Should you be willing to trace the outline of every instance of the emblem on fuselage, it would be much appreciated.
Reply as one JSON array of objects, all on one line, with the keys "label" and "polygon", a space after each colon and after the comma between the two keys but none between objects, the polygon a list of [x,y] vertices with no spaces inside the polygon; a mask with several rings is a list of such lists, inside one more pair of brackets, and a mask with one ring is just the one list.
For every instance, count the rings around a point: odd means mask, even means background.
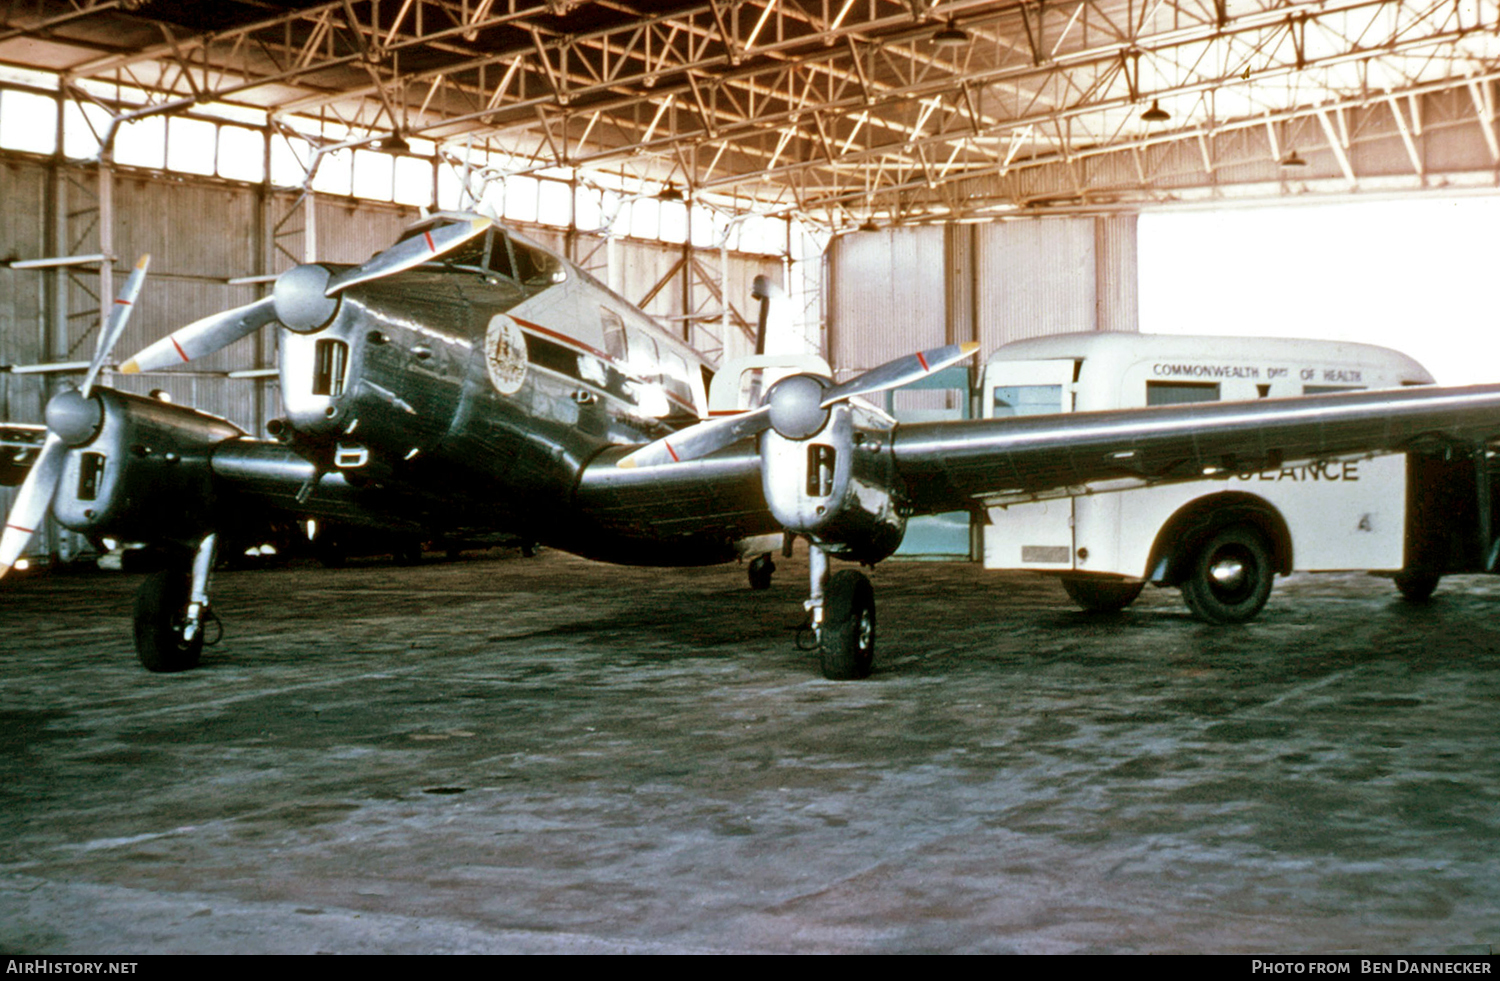
[{"label": "emblem on fuselage", "polygon": [[493,385],[501,394],[512,395],[519,391],[525,379],[528,360],[528,351],[524,334],[514,319],[504,314],[497,314],[489,321],[485,341],[485,350],[488,373]]}]

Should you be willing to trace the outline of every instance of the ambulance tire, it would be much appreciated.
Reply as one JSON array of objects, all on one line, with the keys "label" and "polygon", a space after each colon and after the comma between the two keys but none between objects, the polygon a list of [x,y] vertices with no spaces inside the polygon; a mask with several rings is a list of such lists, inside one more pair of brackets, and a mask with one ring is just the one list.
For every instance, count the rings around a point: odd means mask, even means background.
[{"label": "ambulance tire", "polygon": [[1403,571],[1394,576],[1394,583],[1404,599],[1410,602],[1417,603],[1425,602],[1430,598],[1440,582],[1440,575],[1421,571]]},{"label": "ambulance tire", "polygon": [[1180,585],[1188,609],[1200,620],[1217,624],[1243,623],[1253,619],[1265,605],[1272,589],[1274,574],[1270,550],[1263,535],[1250,525],[1234,525],[1220,530],[1206,540],[1194,556],[1187,577]]},{"label": "ambulance tire", "polygon": [[1144,589],[1144,583],[1086,578],[1064,577],[1062,581],[1063,588],[1071,600],[1084,611],[1105,613],[1121,611],[1136,600]]}]

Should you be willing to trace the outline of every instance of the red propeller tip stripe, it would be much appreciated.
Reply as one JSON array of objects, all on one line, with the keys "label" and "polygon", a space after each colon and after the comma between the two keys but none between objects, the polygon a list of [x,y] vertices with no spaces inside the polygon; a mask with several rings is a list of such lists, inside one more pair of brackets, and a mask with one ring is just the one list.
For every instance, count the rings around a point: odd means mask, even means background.
[{"label": "red propeller tip stripe", "polygon": [[667,444],[663,444],[672,458],[673,462],[680,462],[679,456],[669,443]]},{"label": "red propeller tip stripe", "polygon": [[917,352],[916,356],[921,366],[924,371],[931,371],[929,364],[921,352]]},{"label": "red propeller tip stripe", "polygon": [[34,534],[34,529],[26,528],[18,525],[8,524],[7,523],[6,528],[22,532],[28,535]]},{"label": "red propeller tip stripe", "polygon": [[437,247],[433,241],[430,232],[423,232],[424,238],[430,251],[435,252],[437,251]]},{"label": "red propeller tip stripe", "polygon": [[186,362],[191,360],[175,339],[175,337],[169,337],[175,350],[182,360]]}]

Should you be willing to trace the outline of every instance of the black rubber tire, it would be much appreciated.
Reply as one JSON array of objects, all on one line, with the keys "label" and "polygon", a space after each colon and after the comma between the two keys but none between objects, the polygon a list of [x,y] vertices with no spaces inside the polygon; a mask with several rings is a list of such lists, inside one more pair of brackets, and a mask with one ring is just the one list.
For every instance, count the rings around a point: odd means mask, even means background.
[{"label": "black rubber tire", "polygon": [[1419,603],[1428,601],[1440,582],[1441,575],[1427,572],[1405,570],[1396,574],[1393,581],[1404,599],[1410,602]]},{"label": "black rubber tire", "polygon": [[856,680],[868,677],[873,667],[876,632],[875,606],[872,587],[867,577],[855,570],[845,570],[830,576],[824,598],[824,616],[819,638],[819,649],[822,672],[829,680]]},{"label": "black rubber tire", "polygon": [[1188,577],[1180,584],[1185,603],[1195,616],[1209,623],[1226,624],[1247,622],[1258,614],[1269,598],[1275,575],[1266,539],[1257,529],[1246,525],[1236,525],[1222,529],[1209,538],[1194,556]]},{"label": "black rubber tire", "polygon": [[759,591],[768,589],[772,583],[772,577],[776,569],[770,553],[764,553],[752,559],[748,566],[748,575],[749,585],[752,590]]},{"label": "black rubber tire", "polygon": [[189,670],[198,666],[203,646],[202,629],[192,643],[183,643],[181,628],[189,596],[190,578],[182,569],[169,569],[150,574],[138,589],[134,605],[134,640],[138,661],[149,671],[156,673],[171,673]]},{"label": "black rubber tire", "polygon": [[1141,582],[1075,577],[1063,577],[1061,581],[1065,591],[1072,601],[1083,610],[1094,612],[1117,612],[1127,607],[1139,597],[1145,584]]}]

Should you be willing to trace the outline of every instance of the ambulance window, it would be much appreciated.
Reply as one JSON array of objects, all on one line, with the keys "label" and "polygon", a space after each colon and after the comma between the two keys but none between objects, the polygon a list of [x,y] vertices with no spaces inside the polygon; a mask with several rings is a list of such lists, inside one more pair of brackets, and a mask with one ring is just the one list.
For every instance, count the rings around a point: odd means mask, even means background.
[{"label": "ambulance window", "polygon": [[1355,391],[1364,390],[1364,386],[1334,385],[1304,385],[1302,394],[1307,395],[1323,394],[1350,391]]},{"label": "ambulance window", "polygon": [[993,389],[992,415],[997,418],[1058,413],[1062,412],[1062,385],[1033,385],[1029,386],[998,386]]},{"label": "ambulance window", "polygon": [[1147,406],[1175,405],[1198,402],[1215,401],[1220,400],[1220,386],[1216,383],[1202,383],[1147,381]]}]

